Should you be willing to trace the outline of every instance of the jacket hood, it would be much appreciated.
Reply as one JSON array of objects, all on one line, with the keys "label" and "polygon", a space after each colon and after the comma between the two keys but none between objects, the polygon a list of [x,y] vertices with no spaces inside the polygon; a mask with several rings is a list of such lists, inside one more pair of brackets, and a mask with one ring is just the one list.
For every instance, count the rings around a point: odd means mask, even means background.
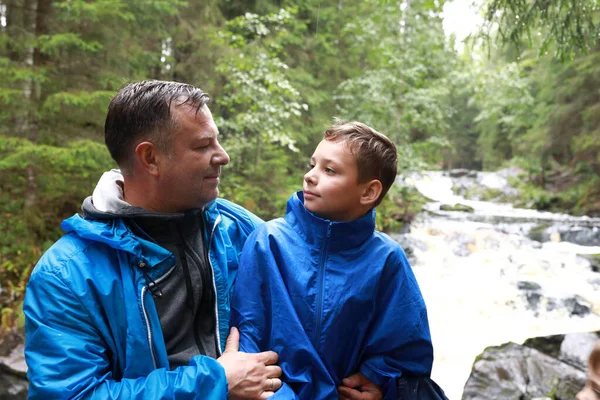
[{"label": "jacket hood", "polygon": [[304,205],[303,191],[297,191],[288,201],[286,214],[285,218],[303,238],[307,243],[320,247],[325,240],[329,237],[329,245],[332,250],[352,249],[357,247],[373,234],[375,227],[375,209],[372,209],[359,219],[345,222],[336,222],[321,218],[307,210]]},{"label": "jacket hood", "polygon": [[[138,217],[153,218],[168,220],[183,218],[190,212],[198,212],[200,209],[191,210],[185,213],[164,213],[156,212],[133,206],[128,203],[124,200],[124,181],[120,170],[114,169],[104,173],[100,179],[92,195],[86,198],[82,205],[82,209],[84,217],[93,219],[102,220],[118,218],[134,218]],[[212,204],[205,207],[209,209]]]},{"label": "jacket hood", "polygon": [[157,244],[134,235],[125,222],[124,218],[149,217],[159,218],[167,220],[174,218],[184,218],[185,214],[164,214],[148,211],[141,208],[132,206],[123,199],[123,178],[120,170],[110,170],[102,175],[92,195],[85,199],[82,205],[83,217],[77,214],[63,221],[60,227],[67,233],[74,233],[81,238],[106,244],[114,249],[126,252],[132,255],[138,264],[143,263],[150,268],[173,258],[171,253]]}]

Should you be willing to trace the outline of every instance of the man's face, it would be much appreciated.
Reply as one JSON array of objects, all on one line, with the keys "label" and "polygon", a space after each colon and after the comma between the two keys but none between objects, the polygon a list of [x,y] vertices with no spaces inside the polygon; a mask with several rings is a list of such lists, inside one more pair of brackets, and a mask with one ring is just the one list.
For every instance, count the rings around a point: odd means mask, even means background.
[{"label": "man's face", "polygon": [[186,105],[172,108],[172,117],[181,128],[172,135],[172,142],[170,152],[161,154],[162,162],[160,180],[161,192],[164,206],[162,212],[182,212],[195,208],[199,208],[216,199],[219,193],[218,186],[220,181],[221,167],[229,163],[229,157],[218,141],[218,130],[208,106],[203,106],[196,114],[196,109]]},{"label": "man's face", "polygon": [[317,147],[311,159],[310,170],[305,174],[303,187],[304,197],[304,204],[307,209],[320,217],[334,221],[348,221],[362,217],[366,211],[359,200],[366,184],[358,184],[358,168],[356,158],[348,149],[343,140],[333,141],[323,140]]}]

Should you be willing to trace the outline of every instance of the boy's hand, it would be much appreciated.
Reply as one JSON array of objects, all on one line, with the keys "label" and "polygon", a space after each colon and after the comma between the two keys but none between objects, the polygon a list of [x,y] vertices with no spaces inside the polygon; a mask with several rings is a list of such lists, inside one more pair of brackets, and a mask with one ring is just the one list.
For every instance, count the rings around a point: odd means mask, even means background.
[{"label": "boy's hand", "polygon": [[233,327],[227,339],[225,350],[222,356],[217,359],[225,370],[228,385],[229,399],[265,399],[271,396],[283,385],[279,378],[282,372],[280,367],[276,365],[278,360],[278,356],[275,352],[270,351],[254,354],[239,352],[239,341],[240,337],[238,329]]},{"label": "boy's hand", "polygon": [[342,400],[380,400],[383,398],[383,394],[379,386],[370,381],[366,376],[359,372],[349,377],[342,380],[343,386],[338,387],[339,399]]}]

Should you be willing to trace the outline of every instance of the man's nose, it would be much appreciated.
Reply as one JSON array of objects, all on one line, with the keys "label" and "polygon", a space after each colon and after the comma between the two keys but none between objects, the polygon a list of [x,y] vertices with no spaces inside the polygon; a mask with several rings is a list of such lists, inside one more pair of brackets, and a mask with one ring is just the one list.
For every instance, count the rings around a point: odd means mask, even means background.
[{"label": "man's nose", "polygon": [[217,144],[218,148],[216,153],[213,157],[213,163],[216,164],[221,165],[225,165],[229,163],[230,159],[229,155],[228,154],[223,147],[219,144]]}]

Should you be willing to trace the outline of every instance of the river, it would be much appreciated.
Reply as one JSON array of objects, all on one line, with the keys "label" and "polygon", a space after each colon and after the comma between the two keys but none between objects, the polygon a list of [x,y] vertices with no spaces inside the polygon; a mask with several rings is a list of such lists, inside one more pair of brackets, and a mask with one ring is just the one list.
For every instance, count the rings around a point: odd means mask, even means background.
[{"label": "river", "polygon": [[[502,173],[480,172],[454,179],[441,172],[427,172],[400,180],[399,184],[413,185],[424,195],[433,200],[411,225],[409,233],[393,235],[405,247],[427,304],[435,355],[432,377],[444,390],[451,400],[460,399],[474,360],[487,347],[512,341],[520,344],[527,338],[561,333],[600,330],[600,275],[585,254],[600,254],[600,218],[579,217],[517,208],[506,204],[466,199],[454,192],[453,188],[483,186],[503,191],[513,190]],[[468,204],[475,212],[440,211],[440,204]],[[539,233],[534,241],[528,236],[532,230]]]}]

